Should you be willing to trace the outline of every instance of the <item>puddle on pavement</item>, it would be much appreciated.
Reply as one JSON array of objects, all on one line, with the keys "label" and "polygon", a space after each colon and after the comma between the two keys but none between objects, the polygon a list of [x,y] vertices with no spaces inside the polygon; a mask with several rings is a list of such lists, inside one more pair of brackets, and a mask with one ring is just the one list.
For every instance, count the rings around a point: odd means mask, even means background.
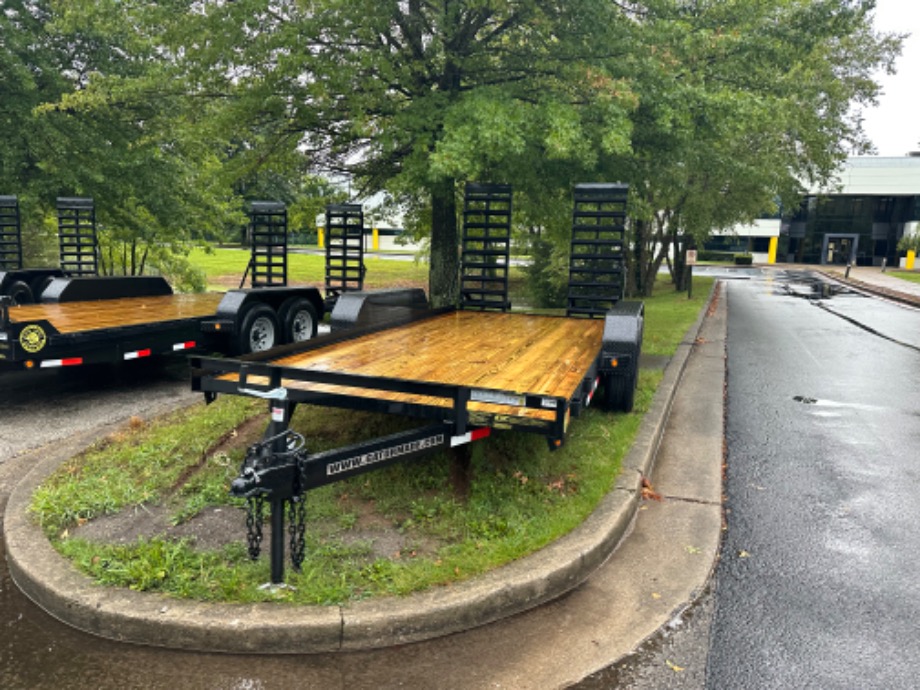
[{"label": "puddle on pavement", "polygon": [[786,280],[779,283],[776,294],[798,297],[815,301],[828,300],[841,295],[857,297],[865,296],[842,284],[825,281],[811,274],[790,274]]}]

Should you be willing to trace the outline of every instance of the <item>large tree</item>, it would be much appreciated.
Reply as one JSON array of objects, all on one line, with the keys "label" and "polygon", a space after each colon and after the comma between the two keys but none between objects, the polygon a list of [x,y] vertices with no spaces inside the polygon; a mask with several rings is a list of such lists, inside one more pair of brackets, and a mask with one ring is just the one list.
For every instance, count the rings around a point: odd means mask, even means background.
[{"label": "large tree", "polygon": [[795,207],[803,184],[827,179],[848,152],[865,150],[866,142],[860,127],[858,107],[873,102],[879,89],[870,76],[878,66],[889,67],[900,46],[900,38],[873,33],[870,18],[874,2],[841,2],[837,0],[776,0],[768,2],[692,3],[664,0],[648,3],[648,12],[641,17],[645,55],[637,78],[640,103],[633,115],[632,148],[626,156],[611,156],[602,166],[614,173],[623,174],[633,185],[634,239],[633,290],[649,295],[659,268],[674,249],[679,262],[688,244],[702,243],[711,232],[751,220],[780,206]]},{"label": "large tree", "polygon": [[[165,7],[145,4],[40,0],[1,0],[0,21],[0,192],[21,197],[28,263],[54,261],[54,204],[57,196],[85,196],[94,198],[100,237],[101,270],[105,273],[140,273],[154,269],[169,274],[179,287],[203,288],[203,278],[183,259],[190,241],[205,234],[218,234],[226,227],[243,223],[240,208],[223,174],[227,147],[203,124],[207,111],[188,108],[181,99],[166,97],[173,62],[163,52],[158,33],[144,28]],[[135,10],[144,13],[145,22],[139,21]]]},{"label": "large tree", "polygon": [[627,24],[615,4],[593,0],[445,0],[435,3],[418,0],[315,0],[311,2],[241,0],[233,3],[188,3],[185,12],[162,17],[161,38],[189,99],[200,99],[218,112],[210,123],[222,132],[237,131],[245,161],[258,165],[298,152],[318,169],[350,175],[361,192],[390,191],[411,209],[422,209],[430,226],[431,258],[430,297],[435,304],[454,303],[458,292],[458,232],[456,203],[459,180],[533,181],[545,159],[577,161],[579,169],[594,167],[599,153],[621,153],[628,145],[628,111],[634,100],[627,83],[608,71],[609,58],[628,55]]},{"label": "large tree", "polygon": [[[66,122],[68,114],[84,114],[86,165],[94,171],[117,149],[131,152],[97,178],[139,179],[147,189],[171,174],[204,209],[224,209],[221,184],[250,179],[266,167],[282,175],[305,168],[348,174],[361,191],[389,190],[430,227],[431,255],[430,297],[435,304],[453,303],[457,298],[458,182],[468,180],[512,182],[519,193],[520,219],[543,232],[558,266],[566,240],[570,185],[582,180],[630,182],[635,233],[634,290],[646,293],[672,243],[755,217],[778,199],[791,199],[798,181],[826,175],[850,147],[865,144],[849,107],[875,98],[871,70],[892,60],[899,40],[872,33],[867,17],[874,3],[836,0],[753,0],[729,2],[566,0],[238,0],[231,2],[212,0],[70,0],[60,3],[58,30],[102,51],[82,51],[103,67],[84,72],[78,88],[44,111]],[[101,128],[121,121],[126,136],[98,137],[93,117]],[[152,206],[129,185],[120,185],[125,209],[135,197]]]}]

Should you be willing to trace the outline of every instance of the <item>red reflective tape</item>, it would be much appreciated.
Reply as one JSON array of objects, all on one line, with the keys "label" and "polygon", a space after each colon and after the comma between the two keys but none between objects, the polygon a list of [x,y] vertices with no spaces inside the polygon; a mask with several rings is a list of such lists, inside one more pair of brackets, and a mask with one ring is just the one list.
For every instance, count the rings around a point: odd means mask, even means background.
[{"label": "red reflective tape", "polygon": [[173,350],[176,351],[195,348],[197,343],[194,341],[186,341],[186,342],[174,344],[173,346]]},{"label": "red reflective tape", "polygon": [[491,432],[491,428],[487,427],[476,429],[471,432],[471,441],[476,441],[486,437],[490,436]]},{"label": "red reflective tape", "polygon": [[149,349],[140,350],[124,353],[124,360],[129,360],[147,357],[149,357],[152,355],[152,351]]},{"label": "red reflective tape", "polygon": [[40,368],[47,368],[67,366],[83,365],[83,358],[75,357],[77,358],[68,358],[41,361]]},{"label": "red reflective tape", "polygon": [[600,377],[597,377],[593,382],[591,389],[588,394],[586,398],[586,405],[590,405],[594,395],[599,385]]},{"label": "red reflective tape", "polygon": [[486,427],[475,429],[465,434],[451,437],[451,446],[453,447],[482,439],[489,436],[492,428]]}]

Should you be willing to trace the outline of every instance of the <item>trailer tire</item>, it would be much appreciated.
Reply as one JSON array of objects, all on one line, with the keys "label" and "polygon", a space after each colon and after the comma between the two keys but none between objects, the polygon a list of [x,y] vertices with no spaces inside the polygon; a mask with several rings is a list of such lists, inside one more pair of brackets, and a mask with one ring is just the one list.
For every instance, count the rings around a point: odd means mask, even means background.
[{"label": "trailer tire", "polygon": [[27,283],[21,280],[17,280],[12,282],[6,290],[6,294],[11,297],[16,305],[34,304],[35,300],[33,292]]},{"label": "trailer tire", "polygon": [[279,344],[280,329],[277,314],[267,305],[259,303],[253,305],[244,312],[239,330],[237,344],[237,351],[241,355],[268,350]]},{"label": "trailer tire", "polygon": [[284,334],[284,343],[299,343],[310,339],[316,336],[318,328],[318,317],[316,309],[308,299],[295,297],[287,300],[283,303],[279,311],[279,318]]},{"label": "trailer tire", "polygon": [[606,376],[605,385],[605,405],[608,410],[624,412],[631,412],[634,406],[635,394],[637,383],[637,373],[635,369],[632,373],[625,376],[611,374]]}]

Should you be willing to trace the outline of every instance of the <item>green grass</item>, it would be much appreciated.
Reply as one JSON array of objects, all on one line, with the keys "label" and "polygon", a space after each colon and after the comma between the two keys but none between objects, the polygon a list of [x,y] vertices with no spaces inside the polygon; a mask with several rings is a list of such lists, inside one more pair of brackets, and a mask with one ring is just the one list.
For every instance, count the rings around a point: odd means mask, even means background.
[{"label": "green grass", "polygon": [[[213,406],[198,405],[151,424],[137,423],[62,466],[33,496],[31,510],[57,548],[100,583],[203,600],[242,602],[282,599],[297,604],[335,604],[373,596],[400,595],[469,578],[535,551],[579,525],[611,488],[661,378],[660,370],[641,371],[635,411],[619,415],[592,408],[571,423],[564,448],[550,453],[542,436],[503,431],[473,445],[473,479],[470,496],[461,501],[452,493],[448,455],[434,455],[413,463],[403,463],[307,493],[306,557],[300,574],[288,569],[287,582],[296,588],[271,592],[257,588],[270,578],[268,557],[252,563],[246,554],[241,502],[228,497],[227,490],[246,448],[264,427],[264,402],[224,395]],[[221,549],[201,551],[187,541],[147,537],[130,544],[116,546],[91,542],[71,534],[76,526],[99,515],[168,504],[173,523],[189,520],[207,506],[225,506],[239,514],[239,541]],[[301,405],[291,425],[306,436],[311,453],[390,433],[407,425],[403,418]],[[695,278],[693,301],[663,285],[647,303],[645,352],[672,354],[707,298],[713,279]]]},{"label": "green grass", "polygon": [[916,272],[903,270],[894,270],[886,272],[890,275],[910,282],[920,283],[920,272]]},{"label": "green grass", "polygon": [[[110,436],[64,464],[32,496],[31,511],[48,534],[54,536],[65,534],[69,528],[91,519],[116,512],[127,506],[138,506],[163,500],[188,475],[196,475],[201,466],[210,464],[223,466],[225,478],[236,474],[222,456],[214,456],[214,448],[248,419],[264,414],[264,405],[256,401],[239,398],[220,405],[196,407],[192,417],[183,409],[147,424],[134,417],[125,429]],[[199,500],[197,491],[192,501]]]},{"label": "green grass", "polygon": [[[197,249],[192,251],[189,257],[191,263],[205,271],[209,289],[225,289],[238,286],[246,268],[250,255],[248,250],[219,248],[208,251]],[[428,265],[423,262],[383,259],[365,256],[366,275],[365,284],[366,289],[413,286],[427,287],[428,277]],[[304,284],[323,285],[325,278],[325,256],[317,254],[290,253],[288,257],[289,281],[293,284]]]}]

